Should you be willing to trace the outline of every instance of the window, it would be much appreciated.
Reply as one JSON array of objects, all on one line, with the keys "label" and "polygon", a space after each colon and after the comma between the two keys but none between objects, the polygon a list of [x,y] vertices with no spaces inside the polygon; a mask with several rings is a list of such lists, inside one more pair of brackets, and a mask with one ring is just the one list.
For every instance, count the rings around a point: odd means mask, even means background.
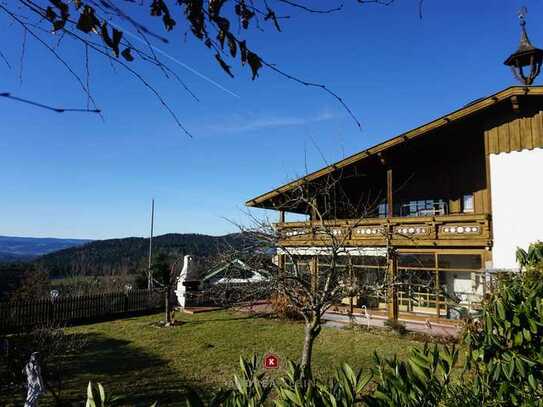
[{"label": "window", "polygon": [[286,270],[289,272],[293,272],[296,270],[302,273],[309,273],[310,268],[309,265],[312,260],[312,256],[286,256],[285,262]]},{"label": "window", "polygon": [[388,213],[387,207],[387,203],[385,202],[378,204],[378,217],[383,218],[387,216],[387,211]]},{"label": "window", "polygon": [[351,256],[351,260],[353,267],[362,267],[367,266],[371,267],[375,266],[384,267],[386,264],[386,256],[371,256],[367,255],[365,256]]},{"label": "window", "polygon": [[434,253],[412,254],[407,254],[401,253],[398,257],[398,267],[425,268],[435,268],[435,258]]},{"label": "window", "polygon": [[463,197],[462,204],[463,208],[462,209],[464,213],[470,213],[474,212],[474,199],[473,194],[465,194]]},{"label": "window", "polygon": [[414,200],[406,202],[400,205],[400,216],[424,216],[443,215],[448,213],[447,204],[445,200],[441,199],[434,199],[432,200]]},{"label": "window", "polygon": [[464,254],[460,255],[454,254],[438,254],[438,267],[441,269],[480,270],[482,267],[482,262],[480,254]]}]

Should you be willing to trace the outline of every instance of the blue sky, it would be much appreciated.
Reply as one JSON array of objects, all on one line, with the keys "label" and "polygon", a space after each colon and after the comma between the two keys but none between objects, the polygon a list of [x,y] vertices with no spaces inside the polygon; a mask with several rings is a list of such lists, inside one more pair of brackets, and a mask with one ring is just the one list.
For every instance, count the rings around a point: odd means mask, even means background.
[{"label": "blue sky", "polygon": [[[104,115],[104,121],[91,114],[57,114],[0,98],[0,191],[0,235],[69,237],[97,239],[147,235],[151,197],[156,198],[156,234],[193,232],[218,235],[236,230],[226,219],[244,222],[244,201],[305,173],[305,154],[309,171],[325,165],[319,149],[330,163],[424,123],[474,100],[516,83],[502,62],[518,46],[519,30],[516,13],[521,5],[528,5],[528,29],[533,44],[543,47],[542,3],[538,1],[495,0],[479,1],[425,0],[422,21],[418,16],[418,0],[399,0],[387,7],[346,0],[343,12],[323,16],[287,9],[291,19],[282,21],[283,32],[277,33],[270,27],[264,32],[251,31],[249,43],[267,60],[304,79],[326,84],[343,98],[363,124],[361,132],[337,102],[327,94],[288,81],[264,68],[256,81],[251,81],[249,72],[234,63],[235,80],[224,75],[208,51],[180,27],[167,35],[171,43],[160,48],[239,96],[229,94],[178,65],[170,64],[201,100],[197,103],[183,88],[140,63],[132,65],[148,76],[195,138],[191,139],[181,132],[151,93],[120,68],[114,70],[102,57],[91,55],[91,89]],[[63,107],[86,105],[86,98],[64,68],[49,56],[39,44],[28,40],[20,82],[21,33],[3,14],[0,18],[0,47],[11,63],[11,70],[0,61],[1,91]],[[59,47],[78,72],[83,72],[82,50],[65,40]],[[325,7],[332,0],[305,2]]]}]

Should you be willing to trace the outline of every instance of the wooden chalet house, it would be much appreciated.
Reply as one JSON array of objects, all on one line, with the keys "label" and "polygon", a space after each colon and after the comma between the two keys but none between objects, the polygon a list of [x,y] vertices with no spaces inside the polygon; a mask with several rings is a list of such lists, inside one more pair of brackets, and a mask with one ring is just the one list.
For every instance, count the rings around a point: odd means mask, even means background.
[{"label": "wooden chalet house", "polygon": [[[423,125],[245,202],[247,206],[281,211],[278,226],[282,246],[318,264],[318,250],[328,243],[311,227],[316,220],[314,208],[310,205],[292,204],[297,189],[307,187],[322,188],[330,179],[334,179],[334,191],[341,187],[341,193],[325,193],[314,202],[318,209],[328,204],[325,222],[339,235],[345,235],[345,243],[351,250],[350,262],[357,275],[372,274],[378,277],[387,272],[385,261],[387,242],[397,253],[394,272],[401,284],[393,304],[382,296],[358,298],[356,304],[384,312],[392,308],[406,315],[451,318],[457,317],[452,303],[471,309],[476,308],[485,292],[486,282],[490,274],[499,270],[516,269],[515,250],[543,238],[543,87],[531,85],[541,66],[543,51],[533,47],[529,41],[521,18],[522,30],[520,49],[506,60],[522,83],[476,101]],[[345,200],[374,203],[362,214],[346,210]],[[309,216],[306,222],[285,222],[285,211]],[[385,236],[387,230],[391,232],[388,242]]]}]

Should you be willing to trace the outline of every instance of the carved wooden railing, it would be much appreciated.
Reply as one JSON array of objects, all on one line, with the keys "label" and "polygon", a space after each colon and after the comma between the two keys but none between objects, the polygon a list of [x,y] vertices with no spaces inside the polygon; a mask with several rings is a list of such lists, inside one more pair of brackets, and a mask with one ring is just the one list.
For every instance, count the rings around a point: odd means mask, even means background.
[{"label": "carved wooden railing", "polygon": [[321,222],[292,222],[280,223],[276,225],[280,234],[282,244],[302,246],[311,245],[325,245],[333,238],[339,239],[347,245],[352,246],[384,246],[387,230],[391,230],[391,244],[401,246],[467,246],[490,247],[492,243],[491,239],[490,216],[485,214],[460,214],[456,215],[448,215],[417,217],[374,218],[355,220],[334,220]]}]

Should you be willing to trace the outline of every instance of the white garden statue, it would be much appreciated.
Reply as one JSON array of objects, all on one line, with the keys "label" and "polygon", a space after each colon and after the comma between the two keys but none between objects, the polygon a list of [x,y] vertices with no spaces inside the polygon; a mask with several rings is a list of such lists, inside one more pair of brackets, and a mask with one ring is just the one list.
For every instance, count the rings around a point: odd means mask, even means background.
[{"label": "white garden statue", "polygon": [[29,362],[24,366],[23,372],[27,377],[27,395],[24,407],[37,407],[38,403],[38,398],[46,391],[40,368],[39,361],[39,352],[33,352],[30,357]]}]

